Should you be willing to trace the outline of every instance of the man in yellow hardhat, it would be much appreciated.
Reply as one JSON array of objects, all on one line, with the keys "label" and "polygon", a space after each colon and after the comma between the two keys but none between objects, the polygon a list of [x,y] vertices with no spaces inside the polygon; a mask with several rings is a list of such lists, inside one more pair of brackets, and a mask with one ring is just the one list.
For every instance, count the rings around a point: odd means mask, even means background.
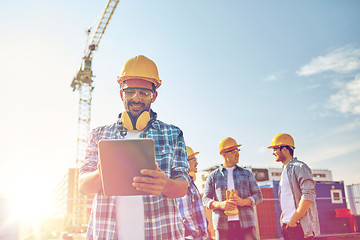
[{"label": "man in yellow hardhat", "polygon": [[[93,130],[91,134],[84,163],[80,166],[79,189],[83,194],[95,194],[87,235],[87,239],[184,239],[184,229],[177,205],[177,198],[184,196],[187,192],[189,164],[186,158],[186,147],[182,132],[178,127],[161,122],[157,118],[157,114],[151,110],[151,104],[155,101],[158,94],[156,90],[161,84],[158,74],[157,67],[154,62],[145,56],[140,55],[130,59],[125,64],[121,76],[117,79],[120,86],[120,96],[126,110],[120,114],[118,119],[114,124],[99,127]],[[153,170],[145,169],[141,170],[142,177],[134,177],[132,185],[138,190],[144,191],[150,195],[122,196],[114,196],[110,197],[104,196],[102,189],[98,155],[98,142],[102,139],[122,139],[140,138],[152,138],[155,142],[155,150],[157,169]]]},{"label": "man in yellow hardhat", "polygon": [[238,166],[240,146],[233,138],[227,137],[220,142],[219,147],[219,153],[223,158],[224,164],[209,174],[206,182],[203,199],[203,204],[208,208],[213,210],[213,224],[215,231],[216,239],[227,240],[233,239],[242,240],[250,240],[257,239],[255,231],[255,227],[256,223],[253,208],[258,203],[262,202],[262,194],[252,173],[248,170]]},{"label": "man in yellow hardhat", "polygon": [[187,159],[189,163],[190,169],[190,173],[191,181],[188,188],[187,194],[183,197],[178,199],[179,208],[181,216],[182,216],[185,228],[185,239],[203,240],[210,239],[207,230],[207,223],[203,206],[201,196],[194,182],[196,178],[197,168],[198,163],[196,156],[200,152],[194,152],[191,147],[187,146]]},{"label": "man in yellow hardhat", "polygon": [[282,162],[283,166],[283,170],[279,186],[279,192],[280,204],[282,211],[280,222],[282,229],[282,233],[285,240],[312,239],[320,233],[318,214],[316,203],[315,183],[313,179],[311,170],[305,163],[300,161],[295,157],[293,157],[295,146],[294,141],[291,135],[284,133],[280,133],[273,138],[272,145],[267,148],[273,149],[273,154],[277,162]]}]

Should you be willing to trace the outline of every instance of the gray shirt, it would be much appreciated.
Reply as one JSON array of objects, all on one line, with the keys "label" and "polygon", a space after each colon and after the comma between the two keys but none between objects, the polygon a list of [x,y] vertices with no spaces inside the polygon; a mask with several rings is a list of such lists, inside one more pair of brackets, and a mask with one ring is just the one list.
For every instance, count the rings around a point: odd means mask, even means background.
[{"label": "gray shirt", "polygon": [[[305,163],[300,161],[295,157],[287,165],[287,173],[291,190],[294,198],[295,207],[297,208],[301,199],[308,200],[314,203],[306,213],[300,220],[300,223],[304,232],[304,236],[308,237],[320,234],[320,229],[318,215],[316,200],[315,183],[313,179],[311,170]],[[279,188],[279,199],[281,194],[281,188]]]}]

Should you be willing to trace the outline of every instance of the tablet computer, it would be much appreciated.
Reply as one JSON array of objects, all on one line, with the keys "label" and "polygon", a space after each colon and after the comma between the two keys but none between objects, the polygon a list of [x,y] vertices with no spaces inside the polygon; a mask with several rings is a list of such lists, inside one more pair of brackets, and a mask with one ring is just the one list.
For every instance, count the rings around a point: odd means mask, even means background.
[{"label": "tablet computer", "polygon": [[155,159],[155,153],[154,140],[149,138],[143,138],[141,139],[108,139],[100,140],[98,144],[98,150],[101,168],[102,184],[104,195],[109,196],[120,196],[143,195],[149,194],[135,189],[132,185],[134,176],[142,176],[139,171],[142,169],[149,169],[156,170]]}]

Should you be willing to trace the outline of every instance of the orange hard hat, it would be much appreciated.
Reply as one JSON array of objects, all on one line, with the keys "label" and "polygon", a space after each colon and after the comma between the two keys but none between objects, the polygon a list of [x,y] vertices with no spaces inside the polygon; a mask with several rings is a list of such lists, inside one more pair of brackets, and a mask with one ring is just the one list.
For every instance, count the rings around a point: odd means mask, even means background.
[{"label": "orange hard hat", "polygon": [[267,148],[274,148],[282,146],[289,146],[294,149],[295,149],[295,146],[294,141],[291,135],[285,133],[282,133],[275,135],[273,139],[272,140],[272,145]]},{"label": "orange hard hat", "polygon": [[219,145],[219,152],[221,155],[223,151],[226,150],[231,150],[236,148],[240,146],[241,146],[241,144],[237,144],[237,143],[234,139],[230,137],[227,137],[221,141]]},{"label": "orange hard hat", "polygon": [[162,81],[159,79],[158,70],[156,65],[153,61],[146,57],[142,55],[138,55],[128,60],[124,65],[123,72],[122,70],[121,76],[118,76],[117,79],[118,83],[121,85],[124,81],[134,79],[140,79],[148,81],[154,84],[156,88],[160,87]]},{"label": "orange hard hat", "polygon": [[187,159],[190,159],[194,157],[196,155],[200,153],[198,152],[194,152],[192,148],[188,146],[186,146],[187,154]]}]

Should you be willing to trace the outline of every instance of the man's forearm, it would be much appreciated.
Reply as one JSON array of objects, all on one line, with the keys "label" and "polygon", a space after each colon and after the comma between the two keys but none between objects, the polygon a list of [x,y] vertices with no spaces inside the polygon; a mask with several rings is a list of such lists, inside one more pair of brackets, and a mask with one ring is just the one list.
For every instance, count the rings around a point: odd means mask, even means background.
[{"label": "man's forearm", "polygon": [[215,200],[211,202],[210,205],[210,209],[214,210],[215,209],[222,209],[221,206],[221,202],[217,201],[215,201]]},{"label": "man's forearm", "polygon": [[314,202],[312,202],[308,200],[301,199],[299,203],[299,205],[292,217],[290,221],[290,222],[295,223],[299,221],[306,213],[309,209],[313,203]]},{"label": "man's forearm", "polygon": [[98,193],[101,189],[102,187],[100,173],[99,175],[98,170],[95,171],[86,173],[84,173],[79,176],[79,191],[84,194],[93,194]]},{"label": "man's forearm", "polygon": [[238,205],[241,207],[242,206],[251,206],[252,204],[252,203],[251,199],[247,198],[246,199],[242,199]]},{"label": "man's forearm", "polygon": [[178,178],[174,179],[168,179],[168,181],[163,192],[163,194],[170,198],[178,198],[182,197],[186,195],[188,186],[188,182],[183,178]]}]

